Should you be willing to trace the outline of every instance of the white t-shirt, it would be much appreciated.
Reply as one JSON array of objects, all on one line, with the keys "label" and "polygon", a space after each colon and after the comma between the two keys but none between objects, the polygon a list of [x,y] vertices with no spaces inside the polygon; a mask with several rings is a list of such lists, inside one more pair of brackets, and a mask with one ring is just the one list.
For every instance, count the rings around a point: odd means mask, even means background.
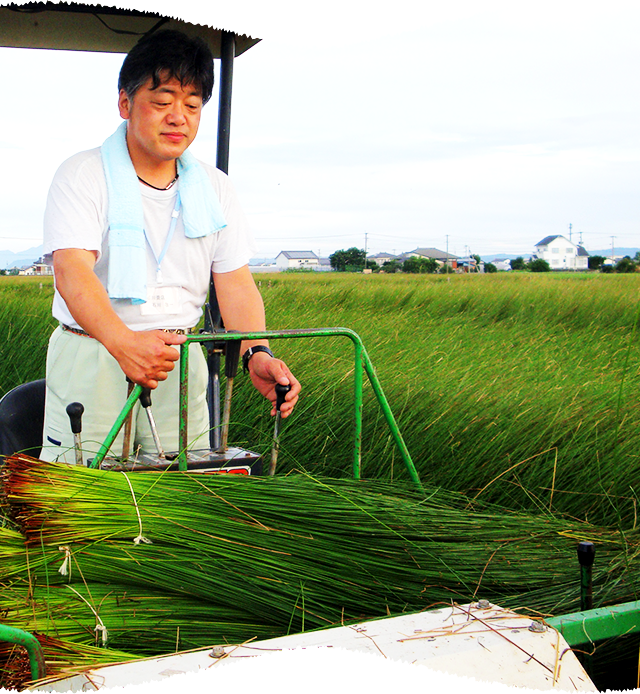
[{"label": "white t-shirt", "polygon": [[[185,236],[181,213],[178,219],[173,237],[161,264],[161,287],[172,287],[168,293],[173,299],[173,313],[156,314],[149,312],[149,304],[133,304],[127,300],[110,300],[113,308],[126,325],[134,330],[149,330],[161,328],[189,328],[195,326],[200,318],[207,294],[211,272],[226,273],[246,265],[255,251],[253,238],[228,177],[216,168],[200,162],[209,176],[222,207],[227,226],[218,232],[202,238],[190,239]],[[64,162],[55,174],[48,196],[44,221],[44,253],[49,263],[54,250],[77,248],[97,252],[98,257],[94,270],[103,285],[107,286],[108,260],[108,193],[99,147],[76,155]],[[158,191],[140,183],[147,245],[147,289],[157,286],[156,257],[160,256],[168,235],[180,180],[168,191]],[[53,304],[53,316],[62,323],[74,327],[79,327],[56,289]]]}]

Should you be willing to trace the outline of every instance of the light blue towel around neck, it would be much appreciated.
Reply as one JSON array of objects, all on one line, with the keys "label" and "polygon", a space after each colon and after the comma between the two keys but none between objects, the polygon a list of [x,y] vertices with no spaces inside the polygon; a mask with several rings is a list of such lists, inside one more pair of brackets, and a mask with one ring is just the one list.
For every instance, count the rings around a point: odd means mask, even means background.
[{"label": "light blue towel around neck", "polygon": [[[133,304],[145,303],[147,298],[146,281],[146,246],[142,198],[136,173],[130,158],[126,142],[126,121],[102,144],[101,154],[108,192],[109,257],[108,278],[108,296],[113,299],[130,299]],[[190,152],[185,151],[177,162],[178,180],[185,234],[186,238],[197,238],[207,236],[218,231],[226,226],[221,204],[214,190],[207,173]]]}]

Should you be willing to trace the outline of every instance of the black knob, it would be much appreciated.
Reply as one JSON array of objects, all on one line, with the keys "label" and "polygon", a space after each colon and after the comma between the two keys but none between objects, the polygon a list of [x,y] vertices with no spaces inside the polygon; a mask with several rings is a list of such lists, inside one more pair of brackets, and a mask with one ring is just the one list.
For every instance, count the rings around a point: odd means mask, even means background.
[{"label": "black knob", "polygon": [[277,384],[275,385],[276,399],[276,410],[279,412],[282,404],[285,402],[285,397],[287,393],[291,390],[291,384],[285,385]]},{"label": "black knob", "polygon": [[151,406],[151,390],[148,388],[143,388],[139,397],[139,400],[143,408],[147,408]]},{"label": "black knob", "polygon": [[595,547],[593,543],[587,541],[583,541],[579,543],[577,550],[578,558],[580,565],[588,567],[593,565],[595,556]]},{"label": "black knob", "polygon": [[84,410],[84,406],[78,402],[72,402],[65,408],[70,420],[72,433],[77,434],[81,433],[82,427],[82,417]]}]

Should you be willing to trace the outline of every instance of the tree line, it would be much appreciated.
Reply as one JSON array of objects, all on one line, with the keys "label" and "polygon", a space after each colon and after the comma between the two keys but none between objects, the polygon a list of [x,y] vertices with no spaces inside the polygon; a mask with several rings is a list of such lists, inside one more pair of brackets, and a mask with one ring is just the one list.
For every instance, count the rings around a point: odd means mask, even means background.
[{"label": "tree line", "polygon": [[[452,273],[453,269],[449,265],[444,265],[431,258],[411,257],[404,260],[394,259],[384,262],[380,267],[375,261],[366,258],[366,251],[353,247],[336,251],[329,256],[331,267],[335,270],[341,272],[362,272],[365,268],[377,272],[382,271],[386,273],[404,272],[414,274],[443,274]],[[631,259],[629,255],[621,259],[615,264],[604,264],[607,259],[600,255],[588,256],[588,268],[606,273],[626,273],[635,272],[640,269],[640,251]],[[510,261],[511,271],[550,272],[552,268],[546,260],[539,258],[527,261],[520,256]],[[497,272],[497,267],[492,263],[484,263],[484,273],[491,273]],[[480,256],[474,254],[470,256],[479,264],[481,260]]]},{"label": "tree line", "polygon": [[[360,272],[366,269],[388,273],[402,272],[416,274],[433,274],[437,273],[444,274],[454,272],[450,266],[442,264],[431,258],[411,257],[404,260],[393,259],[385,262],[380,267],[375,261],[366,258],[365,250],[352,247],[353,248],[338,250],[329,256],[331,267],[335,270],[341,272]],[[496,272],[497,268],[489,262],[485,267],[485,272]],[[480,256],[475,255],[470,256],[476,259],[477,264],[481,262]]]}]

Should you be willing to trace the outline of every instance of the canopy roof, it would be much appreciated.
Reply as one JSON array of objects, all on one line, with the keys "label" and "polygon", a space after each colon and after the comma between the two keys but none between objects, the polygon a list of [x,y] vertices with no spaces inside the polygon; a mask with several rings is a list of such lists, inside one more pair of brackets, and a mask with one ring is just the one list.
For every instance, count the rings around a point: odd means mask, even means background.
[{"label": "canopy roof", "polygon": [[[191,23],[154,13],[96,5],[76,3],[35,2],[21,5],[13,4],[0,6],[0,47],[54,49],[123,53],[127,53],[143,35],[157,29],[176,29],[192,36],[199,36],[208,43],[215,57],[219,59],[221,51],[221,37],[223,30]],[[235,56],[240,55],[261,40],[236,33]]]}]

